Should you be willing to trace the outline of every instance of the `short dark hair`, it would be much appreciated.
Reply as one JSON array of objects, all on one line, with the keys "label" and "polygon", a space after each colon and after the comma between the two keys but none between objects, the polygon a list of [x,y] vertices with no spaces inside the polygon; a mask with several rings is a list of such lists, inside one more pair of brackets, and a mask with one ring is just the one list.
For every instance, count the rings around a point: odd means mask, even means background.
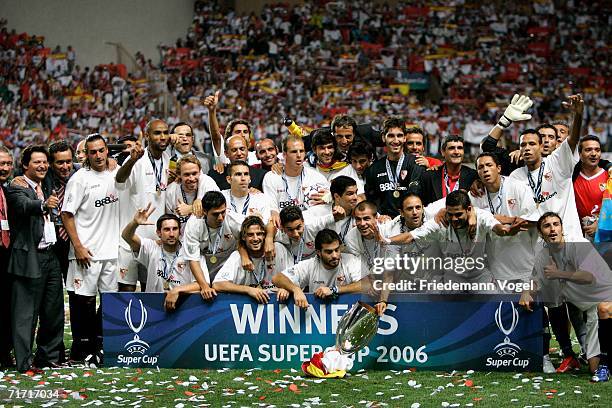
[{"label": "short dark hair", "polygon": [[370,143],[362,139],[358,139],[352,143],[348,150],[347,155],[347,160],[351,160],[357,156],[367,156],[371,161],[375,160],[375,150]]},{"label": "short dark hair", "polygon": [[159,217],[156,223],[156,227],[157,231],[161,231],[162,225],[164,221],[170,220],[174,220],[177,224],[177,225],[180,229],[180,221],[178,217],[174,214],[163,214],[163,215]]},{"label": "short dark hair", "polygon": [[390,128],[400,128],[405,135],[406,133],[405,119],[401,117],[389,117],[383,120],[381,135],[384,137]]},{"label": "short dark hair", "polygon": [[441,147],[441,150],[444,151],[449,143],[454,142],[458,142],[462,143],[463,146],[464,144],[464,138],[458,135],[448,135],[444,140]]},{"label": "short dark hair", "polygon": [[519,137],[519,141],[520,143],[520,138],[527,134],[535,134],[537,137],[538,135],[539,143],[540,144],[542,144],[542,136],[539,132],[534,129],[530,128],[526,129],[525,129],[520,133]]},{"label": "short dark hair", "polygon": [[70,151],[72,158],[74,155],[74,150],[70,144],[64,140],[60,140],[62,141],[57,141],[53,143],[49,146],[49,151],[50,161],[51,163],[55,162],[55,156],[53,156],[57,153],[66,151]]},{"label": "short dark hair", "polygon": [[357,124],[354,118],[348,115],[343,114],[339,114],[333,117],[330,128],[333,135],[337,128],[348,127],[352,127],[353,131],[353,135],[355,135]]},{"label": "short dark hair", "polygon": [[[104,137],[98,133],[92,133],[87,136],[85,140],[84,147],[85,152],[87,155],[88,150],[88,146],[87,148],[88,143],[94,142],[99,140],[103,141],[105,147],[108,148],[107,143]],[[84,163],[84,167],[88,168],[88,169],[92,167],[89,161],[89,159],[87,156]],[[107,166],[108,164],[108,155],[107,157]]]},{"label": "short dark hair", "polygon": [[471,206],[471,203],[468,194],[465,190],[460,189],[452,192],[447,195],[445,203],[447,207],[450,206],[461,206],[463,210]]},{"label": "short dark hair", "polygon": [[555,138],[558,137],[558,133],[556,128],[553,125],[549,124],[542,124],[535,129],[538,134],[540,133],[540,130],[545,129],[550,129],[554,131]]},{"label": "short dark hair", "polygon": [[298,220],[304,220],[303,214],[301,210],[298,206],[290,205],[283,208],[280,212],[280,217],[281,225],[285,225],[290,222]]},{"label": "short dark hair", "polygon": [[335,193],[342,196],[348,187],[355,186],[357,185],[356,180],[353,178],[348,176],[340,175],[331,181],[330,187],[330,191],[333,197]]},{"label": "short dark hair", "polygon": [[550,211],[543,213],[540,217],[537,222],[537,229],[541,234],[541,226],[544,220],[549,217],[555,217],[559,219],[561,226],[563,226],[563,222],[561,217],[557,213]]},{"label": "short dark hair", "polygon": [[329,144],[334,144],[334,150],[337,146],[336,140],[329,129],[320,128],[314,130],[311,134],[311,145],[313,149],[318,146]]},{"label": "short dark hair", "polygon": [[479,159],[482,157],[491,157],[497,166],[499,166],[501,165],[499,159],[499,158],[496,153],[492,152],[483,152],[479,154],[476,159],[476,163],[478,162],[478,158]]},{"label": "short dark hair", "polygon": [[177,127],[178,128],[180,126],[187,126],[190,128],[192,135],[193,133],[193,127],[189,123],[182,121],[178,122],[172,126],[171,131],[170,133],[174,133]]},{"label": "short dark hair", "polygon": [[582,144],[587,141],[596,141],[599,145],[601,149],[601,142],[599,138],[597,136],[593,135],[586,135],[580,139],[578,146],[578,152],[580,153],[582,150]]},{"label": "short dark hair", "polygon": [[406,134],[420,134],[423,138],[423,143],[425,143],[425,136],[424,132],[421,128],[414,126],[406,129]]},{"label": "short dark hair", "polygon": [[32,154],[37,152],[42,153],[46,155],[48,162],[50,158],[48,150],[44,145],[30,145],[25,148],[22,152],[21,157],[21,163],[22,167],[27,167],[31,159]]},{"label": "short dark hair", "polygon": [[228,166],[228,175],[232,176],[232,171],[234,167],[239,166],[245,166],[249,169],[249,173],[250,175],[250,170],[249,166],[247,162],[243,160],[236,160],[238,161],[231,162]]},{"label": "short dark hair", "polygon": [[247,216],[242,223],[240,231],[239,240],[244,247],[246,247],[246,233],[249,227],[256,225],[261,227],[265,234],[266,227],[262,219],[258,216],[251,215],[253,216]]},{"label": "short dark hair", "polygon": [[374,202],[366,200],[364,200],[357,204],[357,205],[354,210],[355,211],[363,211],[367,209],[371,209],[376,216],[378,210],[377,206]]},{"label": "short dark hair", "polygon": [[[241,119],[235,119],[231,121],[230,121],[226,127],[224,134],[224,136],[225,140],[229,139],[230,136],[232,136],[232,133],[236,125],[241,124],[246,125],[249,131],[249,134],[253,132],[251,126],[247,120]],[[248,145],[248,141],[247,139],[247,143]]]},{"label": "short dark hair", "polygon": [[340,237],[336,231],[331,229],[326,228],[318,232],[315,238],[315,250],[322,250],[322,245],[326,244],[330,244],[337,241],[337,242],[342,243]]},{"label": "short dark hair", "polygon": [[209,191],[204,194],[202,200],[202,204],[203,210],[208,211],[226,204],[226,200],[224,195],[219,191]]}]

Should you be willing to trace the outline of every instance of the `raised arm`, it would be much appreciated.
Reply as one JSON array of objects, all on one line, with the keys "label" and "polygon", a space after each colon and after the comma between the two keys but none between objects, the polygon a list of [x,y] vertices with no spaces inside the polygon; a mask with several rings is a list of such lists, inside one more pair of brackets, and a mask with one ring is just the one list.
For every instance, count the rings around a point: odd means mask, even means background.
[{"label": "raised arm", "polygon": [[153,225],[153,222],[148,221],[149,216],[155,211],[155,208],[151,208],[151,203],[144,209],[138,209],[134,217],[125,227],[122,232],[122,237],[128,244],[133,252],[140,253],[141,242],[140,237],[135,233],[138,226],[143,225]]},{"label": "raised arm", "polygon": [[569,137],[567,139],[570,148],[572,152],[574,152],[579,140],[580,136],[582,121],[583,120],[584,102],[582,96],[579,94],[575,95],[569,96],[567,101],[563,102],[563,106],[569,109],[573,114],[573,118]]},{"label": "raised arm", "polygon": [[214,150],[217,156],[221,154],[221,146],[223,142],[223,137],[221,133],[218,121],[216,115],[217,111],[217,107],[221,91],[217,90],[214,95],[210,95],[205,98],[203,102],[208,109],[209,123],[209,131]]},{"label": "raised arm", "polygon": [[130,151],[130,157],[119,169],[116,174],[115,180],[119,183],[125,183],[129,177],[131,173],[132,169],[135,164],[144,154],[144,149],[139,140]]}]

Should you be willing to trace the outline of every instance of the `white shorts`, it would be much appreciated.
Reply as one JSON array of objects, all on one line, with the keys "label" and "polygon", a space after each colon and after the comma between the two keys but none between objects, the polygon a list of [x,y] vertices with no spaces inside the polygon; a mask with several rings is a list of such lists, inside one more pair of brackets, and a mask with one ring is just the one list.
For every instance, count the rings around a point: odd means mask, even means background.
[{"label": "white shorts", "polygon": [[117,260],[113,259],[112,260],[90,261],[90,268],[83,268],[79,266],[75,260],[70,260],[67,274],[66,287],[67,291],[72,291],[76,294],[86,296],[96,296],[98,292],[118,292],[117,275]]},{"label": "white shorts", "polygon": [[119,245],[118,260],[118,282],[124,284],[132,285],[136,285],[138,278],[138,264],[135,260],[134,254],[130,249],[126,249],[120,246]]}]

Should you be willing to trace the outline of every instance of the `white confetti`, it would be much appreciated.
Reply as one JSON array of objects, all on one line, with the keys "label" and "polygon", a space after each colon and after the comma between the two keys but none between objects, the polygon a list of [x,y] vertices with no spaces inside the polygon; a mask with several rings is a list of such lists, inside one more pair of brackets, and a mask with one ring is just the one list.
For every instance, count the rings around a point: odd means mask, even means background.
[{"label": "white confetti", "polygon": [[391,397],[392,400],[396,400],[404,397],[404,395],[402,394],[399,395]]},{"label": "white confetti", "polygon": [[416,402],[412,404],[411,407],[412,408],[420,408],[420,403]]}]

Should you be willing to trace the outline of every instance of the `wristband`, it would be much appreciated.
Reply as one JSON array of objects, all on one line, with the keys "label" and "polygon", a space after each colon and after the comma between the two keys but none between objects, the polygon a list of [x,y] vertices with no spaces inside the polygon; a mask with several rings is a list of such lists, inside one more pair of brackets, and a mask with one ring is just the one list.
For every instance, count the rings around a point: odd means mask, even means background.
[{"label": "wristband", "polygon": [[511,120],[507,117],[504,115],[502,115],[497,124],[498,125],[503,128],[507,128],[512,124],[512,120]]},{"label": "wristband", "polygon": [[336,299],[339,297],[338,291],[338,287],[335,285],[334,285],[330,287],[331,293],[332,291],[331,298],[335,300]]}]

